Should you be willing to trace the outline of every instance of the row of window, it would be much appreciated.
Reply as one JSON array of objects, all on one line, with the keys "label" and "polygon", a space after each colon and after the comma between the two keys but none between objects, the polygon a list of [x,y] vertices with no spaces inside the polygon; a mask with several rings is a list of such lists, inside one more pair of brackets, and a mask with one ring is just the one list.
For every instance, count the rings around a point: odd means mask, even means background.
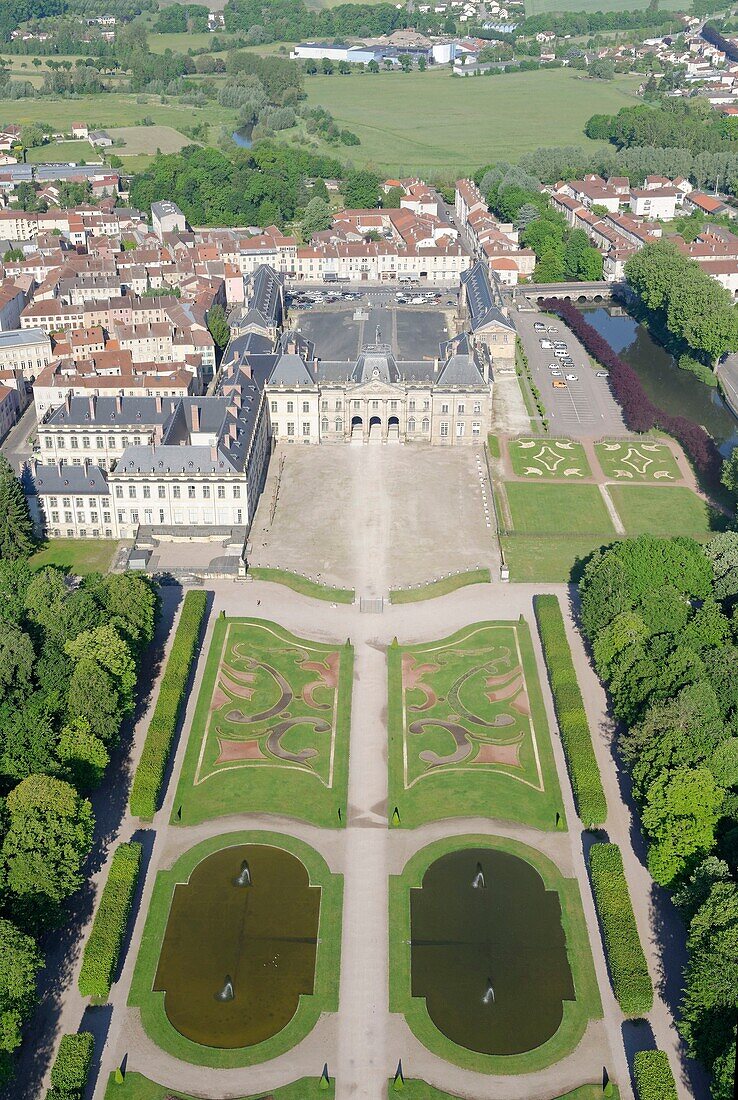
[{"label": "row of window", "polygon": [[[189,483],[186,487],[186,498],[192,500],[198,499],[197,486]],[[201,488],[200,498],[206,500],[211,499],[211,488],[210,484],[203,484]],[[219,483],[216,487],[216,498],[220,500],[226,499],[226,486]],[[152,486],[148,484],[143,484],[141,493],[142,499],[151,499],[152,493]],[[138,486],[134,484],[128,484],[128,497],[133,500],[138,498]],[[167,499],[167,486],[160,483],[157,487],[157,499]],[[172,487],[172,499],[182,499],[182,486],[175,483]],[[120,484],[115,484],[115,499],[124,499],[124,487]],[[232,498],[241,499],[241,484],[233,484],[232,489]]]}]

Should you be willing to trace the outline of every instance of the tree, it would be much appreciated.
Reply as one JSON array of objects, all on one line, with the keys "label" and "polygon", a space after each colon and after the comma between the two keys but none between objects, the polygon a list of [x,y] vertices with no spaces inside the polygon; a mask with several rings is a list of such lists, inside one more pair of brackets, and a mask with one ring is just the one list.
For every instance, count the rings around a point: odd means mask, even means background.
[{"label": "tree", "polygon": [[348,209],[365,209],[377,207],[380,201],[379,180],[377,176],[369,170],[358,170],[348,174],[343,186],[343,195],[345,204]]},{"label": "tree", "polygon": [[21,901],[23,910],[30,916],[36,907],[42,920],[54,912],[62,901],[79,888],[83,880],[82,867],[89,853],[92,841],[94,820],[90,803],[79,796],[73,787],[64,781],[44,775],[30,775],[7,795],[8,828],[0,849],[0,858],[6,888]]},{"label": "tree", "polygon": [[42,956],[32,937],[24,933],[8,920],[0,918],[0,1082],[9,1075],[9,1056],[21,1043],[21,1027],[35,1007],[37,975],[44,965]]},{"label": "tree", "polygon": [[662,773],[649,788],[642,816],[644,826],[652,842],[648,857],[648,865],[653,878],[662,885],[668,886],[682,873],[691,857],[709,852],[714,842],[714,830],[719,818],[724,793],[707,767],[694,768],[679,768],[672,773]]},{"label": "tree", "polygon": [[230,336],[230,327],[227,320],[222,306],[216,304],[208,311],[207,318],[208,329],[218,349],[222,350],[228,343]]},{"label": "tree", "polygon": [[35,544],[32,522],[27,502],[19,481],[5,458],[0,455],[0,558],[13,560],[30,556]]},{"label": "tree", "polygon": [[308,203],[302,219],[302,232],[305,240],[309,240],[313,234],[328,229],[332,221],[331,211],[328,203],[319,197],[312,197]]}]

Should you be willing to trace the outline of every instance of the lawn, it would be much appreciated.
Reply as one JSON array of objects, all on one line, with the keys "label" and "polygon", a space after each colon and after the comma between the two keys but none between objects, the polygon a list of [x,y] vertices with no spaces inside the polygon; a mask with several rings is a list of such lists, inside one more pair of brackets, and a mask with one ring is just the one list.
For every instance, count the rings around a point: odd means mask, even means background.
[{"label": "lawn", "polygon": [[[638,77],[620,76],[611,82],[595,82],[568,68],[479,78],[454,78],[446,67],[424,72],[336,75],[307,77],[305,84],[309,106],[322,106],[332,112],[338,124],[357,133],[362,143],[344,153],[356,163],[371,164],[379,173],[462,173],[496,159],[517,160],[522,153],[551,143],[553,133],[557,143],[598,147],[583,134],[584,123],[594,112],[615,113],[622,107],[635,105]],[[321,149],[335,156],[335,147],[321,144]]]},{"label": "lawn", "polygon": [[272,623],[260,620],[219,618],[216,622],[175,801],[173,821],[188,826],[214,817],[241,812],[282,813],[329,828],[345,825],[353,654],[350,643],[331,645],[300,639]]},{"label": "lawn", "polygon": [[[520,1074],[539,1071],[567,1056],[579,1044],[590,1019],[602,1018],[602,1007],[591,952],[589,937],[576,879],[566,879],[553,862],[540,852],[517,841],[497,836],[467,835],[438,841],[417,852],[406,865],[401,875],[391,875],[389,884],[390,973],[389,1012],[402,1012],[415,1037],[436,1055],[463,1068],[490,1074]],[[518,857],[531,865],[542,879],[546,892],[554,891],[558,894],[567,956],[573,982],[574,998],[562,1000],[563,1014],[559,1027],[547,1041],[527,1052],[510,1055],[490,1055],[467,1049],[448,1038],[433,1023],[424,997],[412,996],[410,890],[419,888],[430,865],[445,854],[467,848],[491,848]]]},{"label": "lawn", "polygon": [[[149,1038],[164,1051],[182,1061],[215,1068],[231,1068],[254,1065],[278,1056],[296,1045],[312,1030],[322,1013],[335,1013],[338,1009],[340,967],[343,876],[331,873],[322,855],[302,841],[282,834],[259,831],[223,834],[202,842],[184,853],[170,870],[157,873],[129,993],[128,1005],[140,1008],[141,1023]],[[170,1022],[165,1010],[165,993],[154,989],[159,960],[176,885],[187,882],[198,864],[213,853],[244,844],[272,845],[296,856],[307,869],[310,885],[321,887],[317,950],[312,995],[303,995],[294,1016],[284,1028],[272,1037],[247,1047],[218,1048],[199,1044],[179,1033]]]},{"label": "lawn", "polygon": [[[606,478],[626,483],[632,481],[647,481],[667,483],[683,480],[683,474],[680,470],[673,451],[667,444],[650,441],[611,441],[595,444],[595,450],[599,464]],[[686,467],[686,461],[682,456],[682,461]]]},{"label": "lawn", "polygon": [[[422,1081],[405,1078],[404,1083],[401,1089],[395,1089],[393,1080],[389,1081],[388,1100],[393,1100],[399,1090],[407,1100],[462,1100],[457,1096],[440,1090]],[[602,1086],[598,1084],[586,1084],[558,1098],[558,1100],[602,1100],[603,1094]],[[619,1090],[613,1084],[613,1092],[609,1094],[613,1100],[619,1100]],[[148,1094],[140,1096],[140,1100],[149,1100]],[[105,1100],[115,1100],[111,1093]],[[273,1100],[282,1100],[276,1093]],[[152,1097],[152,1100],[160,1100],[158,1095]],[[134,1096],[132,1100],[139,1100],[139,1096]]]},{"label": "lawn", "polygon": [[594,485],[532,484],[521,482],[506,482],[505,488],[513,523],[513,529],[517,534],[556,535],[567,538],[572,535],[591,534],[614,534],[614,527],[598,487]]},{"label": "lawn", "polygon": [[[180,1100],[197,1100],[193,1096],[158,1084],[135,1072],[128,1072],[122,1085],[116,1084],[113,1074],[109,1078],[105,1094],[105,1100],[166,1100],[171,1097]],[[333,1080],[329,1089],[321,1089],[320,1078],[303,1078],[291,1084],[271,1091],[272,1100],[305,1100],[313,1096],[331,1099],[335,1094]],[[238,1100],[263,1100],[264,1095],[263,1091]]]},{"label": "lawn", "polygon": [[710,509],[707,504],[690,489],[681,485],[670,488],[650,486],[613,485],[607,488],[629,536],[634,537],[643,533],[648,533],[658,536],[668,536],[683,535],[702,540],[708,537],[713,529]]},{"label": "lawn", "polygon": [[408,646],[392,645],[388,652],[389,710],[389,804],[394,823],[411,828],[431,820],[476,815],[527,823],[542,829],[554,829],[563,819],[563,809],[529,629],[522,617],[519,621],[477,623],[441,641]]},{"label": "lawn", "polygon": [[48,566],[55,566],[77,575],[85,575],[95,572],[108,572],[119,543],[113,540],[77,539],[55,539],[47,542],[31,557],[30,564],[33,569],[41,569]]},{"label": "lawn", "polygon": [[583,445],[575,441],[543,438],[519,439],[509,441],[508,446],[512,467],[515,474],[534,481],[553,480],[575,480],[592,476]]}]

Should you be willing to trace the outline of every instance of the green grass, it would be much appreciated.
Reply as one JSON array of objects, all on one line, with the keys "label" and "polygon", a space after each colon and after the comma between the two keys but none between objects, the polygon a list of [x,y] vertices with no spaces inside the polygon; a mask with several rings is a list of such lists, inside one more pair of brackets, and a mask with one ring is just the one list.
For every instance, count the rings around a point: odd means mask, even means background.
[{"label": "green grass", "polygon": [[612,441],[595,444],[595,450],[600,467],[607,479],[624,483],[649,481],[657,483],[667,483],[683,480],[683,475],[680,470],[673,452],[668,445],[647,440],[642,442],[636,441]]},{"label": "green grass", "polygon": [[397,604],[419,602],[439,597],[469,585],[491,582],[490,570],[486,568],[480,568],[444,578],[415,588],[391,590],[389,594],[391,604]]},{"label": "green grass", "polygon": [[587,534],[614,534],[614,528],[598,487],[594,485],[542,484],[531,484],[519,482],[507,482],[505,488],[512,517],[514,531],[519,534],[556,534],[564,536]]},{"label": "green grass", "polygon": [[[557,814],[564,816],[550,738],[528,625],[522,618],[516,621],[476,623],[441,641],[407,646],[392,645],[388,652],[389,711],[389,812],[397,807],[401,826],[412,828],[429,821],[462,816],[480,816],[526,823],[541,829],[556,829]],[[456,760],[446,759],[457,751],[454,731],[441,723],[461,728],[469,753]],[[490,677],[501,677],[494,687],[499,698],[489,700]],[[481,726],[475,717],[487,722],[500,720],[499,727]]]},{"label": "green grass", "polygon": [[581,564],[594,551],[615,541],[615,536],[572,536],[562,533],[556,536],[516,535],[502,535],[501,540],[506,562],[510,569],[510,579],[515,582],[531,582],[552,583],[567,582],[576,575]]},{"label": "green grass", "polygon": [[[410,1028],[421,1043],[439,1057],[467,1069],[490,1074],[519,1074],[539,1071],[567,1056],[579,1043],[590,1019],[601,1019],[602,1009],[586,923],[576,880],[564,878],[555,864],[540,852],[516,841],[498,836],[468,835],[440,840],[417,852],[406,865],[401,875],[391,875],[389,885],[390,965],[390,1012],[403,1012]],[[436,1028],[427,1011],[425,999],[411,996],[411,968],[410,889],[421,887],[424,874],[431,863],[449,852],[475,847],[488,847],[515,855],[529,863],[539,872],[547,890],[558,891],[561,905],[561,921],[566,940],[567,955],[574,983],[575,1000],[563,1002],[563,1019],[556,1033],[546,1042],[532,1051],[510,1056],[488,1055],[466,1049],[451,1041]]]},{"label": "green grass", "polygon": [[610,485],[608,491],[630,537],[645,533],[661,536],[685,535],[702,541],[708,537],[713,529],[711,511],[706,503],[687,487],[677,486],[669,488],[652,486]]},{"label": "green grass", "polygon": [[[179,1100],[198,1100],[193,1096],[158,1084],[135,1072],[128,1072],[122,1085],[116,1084],[113,1073],[109,1077],[104,1100],[165,1100],[169,1097],[175,1097]],[[272,1090],[269,1095],[275,1100],[306,1100],[310,1097],[324,1097],[330,1100],[335,1094],[335,1085],[332,1079],[328,1090],[320,1090],[320,1078],[303,1078],[291,1084]],[[264,1091],[245,1097],[238,1098],[238,1100],[264,1100]]]},{"label": "green grass", "polygon": [[510,440],[508,447],[513,471],[517,476],[529,478],[533,481],[557,480],[572,481],[591,476],[591,470],[582,444],[568,440],[536,438]]},{"label": "green grass", "polygon": [[84,575],[95,572],[108,572],[119,543],[114,540],[76,539],[59,539],[47,541],[30,559],[31,568],[35,570],[51,566],[59,567],[73,574]]},{"label": "green grass", "polygon": [[[371,164],[379,173],[429,172],[461,173],[489,162],[491,149],[497,159],[517,160],[522,153],[549,144],[555,132],[557,144],[574,144],[596,149],[599,145],[584,136],[583,125],[594,112],[615,113],[622,107],[635,105],[639,77],[619,76],[612,82],[591,81],[573,69],[564,69],[476,78],[454,78],[446,67],[423,72],[338,75],[306,77],[307,105],[330,109],[340,127],[346,127],[358,134],[362,144],[345,152],[356,164]],[[321,150],[335,155],[335,147],[320,143]]]},{"label": "green grass", "polygon": [[[326,828],[345,825],[353,654],[350,643],[330,645],[300,639],[270,621],[217,618],[174,804],[174,823],[186,825],[237,812],[282,813]],[[271,711],[271,715],[249,724],[249,717]],[[251,697],[239,690],[239,683],[250,683]],[[285,680],[292,697],[285,696],[280,680]],[[337,675],[337,688],[330,682]]]},{"label": "green grass", "polygon": [[[335,1013],[338,1009],[340,965],[343,876],[331,873],[322,855],[301,841],[282,834],[260,831],[223,834],[200,843],[183,854],[171,869],[157,874],[129,993],[128,1005],[140,1008],[141,1023],[149,1038],[165,1052],[185,1062],[222,1069],[254,1065],[278,1056],[296,1045],[312,1030],[322,1013]],[[267,844],[286,850],[299,858],[307,869],[311,885],[322,887],[314,986],[312,996],[302,996],[297,1011],[289,1024],[273,1037],[249,1047],[222,1049],[202,1046],[186,1038],[174,1029],[165,1012],[163,991],[154,991],[153,986],[175,886],[188,881],[193,870],[203,859],[217,851],[242,844]]]},{"label": "green grass", "polygon": [[248,574],[255,580],[281,584],[303,595],[318,599],[337,603],[350,604],[354,602],[356,591],[324,585],[289,571],[275,568],[261,567],[251,567]]},{"label": "green grass", "polygon": [[[458,1096],[438,1089],[422,1081],[405,1078],[403,1088],[396,1090],[394,1086],[394,1082],[391,1078],[388,1085],[388,1100],[393,1100],[399,1091],[407,1100],[462,1100]],[[603,1092],[601,1084],[586,1084],[558,1098],[558,1100],[602,1100]],[[620,1092],[613,1084],[613,1092],[609,1094],[613,1100],[619,1100]],[[132,1100],[149,1100],[148,1096],[133,1097]],[[114,1100],[113,1095],[106,1096],[106,1100]],[[159,1100],[159,1096],[153,1096],[151,1100]],[[276,1093],[273,1100],[279,1100]]]}]

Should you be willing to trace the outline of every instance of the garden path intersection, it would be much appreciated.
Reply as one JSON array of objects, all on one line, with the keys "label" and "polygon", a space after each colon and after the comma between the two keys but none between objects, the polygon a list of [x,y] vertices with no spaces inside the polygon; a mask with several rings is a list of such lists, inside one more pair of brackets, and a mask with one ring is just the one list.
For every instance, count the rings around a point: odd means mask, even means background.
[{"label": "garden path intersection", "polygon": [[[483,620],[516,622],[521,615],[529,625],[548,727],[557,730],[531,605],[535,593],[555,590],[566,609],[568,592],[561,586],[489,585],[466,588],[434,601],[388,607],[382,616],[361,614],[358,605],[321,605],[275,584],[218,582],[213,585],[213,603],[164,805],[154,820],[153,850],[124,968],[111,994],[112,1016],[94,1097],[101,1100],[109,1074],[127,1055],[127,1066],[166,1086],[200,1096],[224,1098],[265,1092],[306,1075],[318,1075],[325,1061],[336,1082],[336,1097],[381,1100],[400,1057],[406,1074],[475,1100],[551,1100],[587,1081],[598,1081],[605,1065],[625,1097],[632,1098],[621,1028],[623,1018],[611,992],[586,873],[580,834],[558,735],[552,733],[553,755],[569,832],[540,830],[510,820],[456,817],[408,828],[392,828],[388,791],[387,651],[396,637],[403,644],[432,642]],[[578,880],[604,1013],[602,1020],[590,1020],[575,1050],[545,1070],[514,1076],[484,1074],[455,1066],[428,1051],[412,1033],[403,1015],[389,1012],[388,885],[416,852],[443,838],[469,836],[510,838],[549,857],[564,876]],[[126,1006],[127,997],[157,871],[171,867],[181,854],[207,838],[242,830],[285,833],[309,844],[325,859],[331,872],[344,875],[339,1012],[323,1015],[310,1034],[291,1050],[253,1068],[211,1069],[182,1062],[153,1043],[142,1027],[138,1009]],[[349,638],[354,650],[354,666],[346,828],[325,828],[272,814],[237,813],[189,825],[169,824],[176,805],[178,784],[211,641],[222,611],[229,617],[265,618],[302,638],[335,645]],[[598,749],[610,807],[607,831],[629,856],[629,812],[622,806],[611,761],[606,761],[605,718],[584,681],[585,703],[593,701],[592,728],[603,731]],[[670,1013],[658,998],[650,1022],[658,1046],[668,1051],[676,1068],[678,1043]],[[658,949],[648,910],[636,912],[653,976],[659,972]],[[60,1025],[78,1027],[83,1005],[70,988]],[[140,825],[126,818],[118,839],[127,839]],[[680,1096],[695,1095],[689,1087]]]}]

